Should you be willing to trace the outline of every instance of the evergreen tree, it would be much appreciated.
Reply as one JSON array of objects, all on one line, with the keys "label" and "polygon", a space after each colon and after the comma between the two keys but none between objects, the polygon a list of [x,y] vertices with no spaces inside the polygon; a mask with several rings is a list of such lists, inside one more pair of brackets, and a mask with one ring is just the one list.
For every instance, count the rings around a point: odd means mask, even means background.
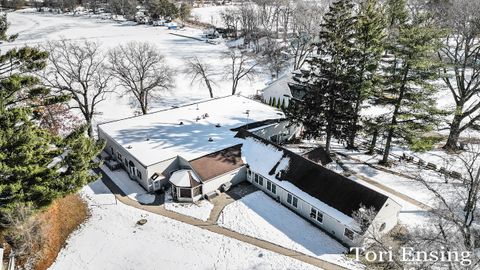
[{"label": "evergreen tree", "polygon": [[304,135],[308,137],[318,137],[326,134],[326,142],[325,149],[329,153],[332,136],[345,140],[348,127],[352,127],[355,94],[354,87],[354,82],[351,75],[356,73],[358,56],[355,48],[356,38],[355,27],[358,21],[353,12],[354,6],[351,1],[340,0],[331,4],[329,12],[325,15],[317,46],[317,55],[308,61],[311,67],[306,89],[306,93],[302,102],[296,102],[287,110],[287,114],[293,122],[301,123],[305,126]]},{"label": "evergreen tree", "polygon": [[270,97],[269,100],[268,104],[271,106],[272,106],[272,97]]},{"label": "evergreen tree", "polygon": [[[430,82],[437,78],[438,63],[433,60],[432,55],[438,50],[441,33],[436,27],[430,24],[426,16],[405,20],[398,25],[398,33],[389,40],[387,49],[389,53],[383,58],[383,86],[377,100],[378,104],[389,106],[392,110],[387,123],[387,132],[382,164],[388,164],[388,157],[390,153],[391,143],[394,138],[402,139],[406,142],[412,144],[422,133],[432,129],[433,125],[438,121],[438,117],[442,112],[437,109],[434,95],[437,90]],[[401,8],[396,8],[402,13]]]},{"label": "evergreen tree", "polygon": [[[51,96],[48,88],[38,87],[39,79],[31,74],[45,67],[45,60],[49,55],[45,52],[30,47],[9,50],[0,56],[0,222],[6,213],[13,210],[16,205],[31,205],[37,208],[48,205],[51,201],[60,196],[77,191],[82,186],[95,178],[88,172],[97,165],[91,160],[102,149],[103,145],[85,137],[85,129],[80,130],[65,139],[51,134],[45,129],[39,127],[37,117],[42,107],[61,102],[65,102],[65,96]],[[7,41],[10,37],[3,36]]]},{"label": "evergreen tree", "polygon": [[384,49],[383,45],[385,41],[386,33],[386,22],[383,10],[377,0],[365,0],[360,3],[358,19],[356,25],[356,47],[358,60],[357,61],[357,72],[351,75],[356,82],[353,89],[354,93],[354,107],[352,124],[348,129],[347,148],[354,148],[356,135],[360,128],[359,123],[362,103],[372,95],[374,86],[378,83],[376,76],[380,59]]},{"label": "evergreen tree", "polygon": [[273,99],[271,106],[276,107],[277,105],[276,99],[274,96]]}]

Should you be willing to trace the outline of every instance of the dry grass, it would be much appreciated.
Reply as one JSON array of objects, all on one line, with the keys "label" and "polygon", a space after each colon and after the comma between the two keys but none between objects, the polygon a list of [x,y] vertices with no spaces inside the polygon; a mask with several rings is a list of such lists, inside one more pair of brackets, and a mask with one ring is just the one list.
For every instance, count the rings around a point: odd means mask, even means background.
[{"label": "dry grass", "polygon": [[36,270],[43,270],[48,269],[55,260],[59,252],[65,244],[66,241],[69,235],[79,227],[88,217],[88,209],[86,204],[78,194],[72,194],[63,198],[55,200],[46,210],[38,214],[38,218],[42,224],[42,242],[40,253],[41,254],[40,259],[36,262],[35,267]]}]

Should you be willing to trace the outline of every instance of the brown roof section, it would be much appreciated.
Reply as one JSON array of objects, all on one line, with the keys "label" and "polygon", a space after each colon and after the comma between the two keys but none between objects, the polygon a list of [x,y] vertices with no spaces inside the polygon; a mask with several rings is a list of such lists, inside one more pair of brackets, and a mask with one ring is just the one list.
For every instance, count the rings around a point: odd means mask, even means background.
[{"label": "brown roof section", "polygon": [[239,144],[234,146],[212,153],[196,159],[190,161],[190,164],[193,169],[201,179],[204,182],[226,173],[234,170],[243,166],[244,164],[241,158],[241,144]]}]

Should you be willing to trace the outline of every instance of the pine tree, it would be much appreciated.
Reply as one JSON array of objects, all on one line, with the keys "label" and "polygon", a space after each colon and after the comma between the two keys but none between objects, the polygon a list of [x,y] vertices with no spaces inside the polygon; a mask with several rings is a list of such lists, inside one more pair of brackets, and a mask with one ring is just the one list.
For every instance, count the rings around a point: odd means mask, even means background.
[{"label": "pine tree", "polygon": [[48,53],[33,48],[26,47],[18,49],[13,49],[0,56],[0,221],[3,221],[4,214],[14,209],[16,205],[32,205],[37,209],[47,205],[56,198],[76,191],[86,183],[95,179],[88,172],[97,165],[91,160],[102,149],[103,145],[85,137],[85,127],[67,138],[63,138],[53,135],[46,129],[40,127],[37,118],[42,107],[53,104],[65,102],[65,96],[50,96],[50,90],[40,86],[38,78],[30,74],[44,68]]},{"label": "pine tree", "polygon": [[354,14],[354,7],[351,1],[341,0],[331,4],[329,11],[324,17],[324,24],[322,24],[322,30],[319,35],[319,41],[317,45],[317,55],[308,61],[311,67],[308,82],[305,87],[306,93],[302,102],[295,102],[287,111],[287,115],[293,122],[302,123],[305,129],[304,135],[308,137],[318,137],[326,134],[326,143],[325,148],[328,153],[330,149],[330,143],[333,136],[342,139],[346,139],[347,128],[352,125],[353,107],[355,97],[354,84],[351,74],[356,72],[358,55],[355,49],[355,27],[357,19]]},{"label": "pine tree", "polygon": [[386,22],[383,10],[377,0],[365,0],[360,3],[358,19],[355,26],[356,34],[356,47],[358,59],[357,64],[358,69],[356,73],[351,75],[353,80],[357,81],[354,86],[353,91],[355,91],[354,98],[355,103],[351,125],[348,129],[347,148],[355,148],[355,138],[360,128],[359,123],[361,106],[364,101],[372,96],[374,87],[379,82],[376,78],[379,62],[384,49],[383,45],[386,35]]},{"label": "pine tree", "polygon": [[277,106],[276,98],[274,97],[273,96],[272,106],[275,107]]},{"label": "pine tree", "polygon": [[269,100],[268,104],[271,106],[272,106],[272,97],[270,97]]},{"label": "pine tree", "polygon": [[383,58],[383,85],[377,100],[378,104],[386,105],[392,108],[391,116],[388,120],[385,149],[381,163],[387,164],[393,138],[403,139],[406,143],[412,143],[419,135],[431,129],[438,120],[438,116],[443,113],[435,107],[436,101],[434,95],[437,90],[430,82],[437,78],[438,63],[433,60],[432,55],[438,50],[441,31],[431,24],[425,15],[414,19],[405,20],[398,25],[398,33],[389,40],[387,49],[389,53]]}]

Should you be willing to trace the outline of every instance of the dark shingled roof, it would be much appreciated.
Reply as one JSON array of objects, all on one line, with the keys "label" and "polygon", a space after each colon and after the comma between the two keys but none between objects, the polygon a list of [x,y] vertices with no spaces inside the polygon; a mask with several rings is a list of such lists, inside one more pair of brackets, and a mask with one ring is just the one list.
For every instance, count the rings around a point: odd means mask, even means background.
[{"label": "dark shingled roof", "polygon": [[245,129],[250,130],[248,129],[253,129],[264,126],[276,123],[279,123],[286,120],[285,118],[281,119],[270,119],[254,122],[234,128],[231,129],[231,131],[239,131]]},{"label": "dark shingled roof", "polygon": [[[385,203],[388,197],[378,192],[341,175],[305,158],[264,139],[245,130],[241,130],[235,137],[245,138],[250,137],[258,141],[267,145],[271,145],[284,152],[284,157],[288,157],[290,160],[288,169],[275,176],[279,181],[288,181],[303,191],[336,209],[348,216],[352,216],[353,212],[359,209],[360,204],[380,210]],[[269,174],[273,175],[278,165],[278,162],[271,170]]]},{"label": "dark shingled roof", "polygon": [[333,161],[326,151],[321,147],[317,147],[306,153],[302,154],[302,156],[316,163],[318,163],[324,165],[331,163]]},{"label": "dark shingled roof", "polygon": [[204,182],[226,173],[234,170],[244,165],[244,164],[241,158],[241,144],[239,144],[234,146],[215,152],[193,160],[189,162],[193,169],[201,179]]}]

